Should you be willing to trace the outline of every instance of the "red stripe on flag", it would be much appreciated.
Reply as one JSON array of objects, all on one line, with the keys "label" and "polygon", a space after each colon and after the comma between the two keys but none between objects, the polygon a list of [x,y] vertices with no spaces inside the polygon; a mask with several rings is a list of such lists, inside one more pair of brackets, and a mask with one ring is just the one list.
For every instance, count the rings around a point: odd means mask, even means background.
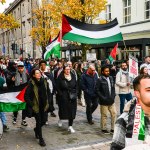
[{"label": "red stripe on flag", "polygon": [[110,55],[115,61],[116,59],[117,50],[118,46],[118,43],[117,43],[112,51],[111,51]]},{"label": "red stripe on flag", "polygon": [[64,15],[62,15],[62,37],[67,33],[71,31],[72,29],[69,23],[68,22],[68,21]]},{"label": "red stripe on flag", "polygon": [[25,102],[24,96],[27,86],[15,97],[18,99],[23,102]]}]

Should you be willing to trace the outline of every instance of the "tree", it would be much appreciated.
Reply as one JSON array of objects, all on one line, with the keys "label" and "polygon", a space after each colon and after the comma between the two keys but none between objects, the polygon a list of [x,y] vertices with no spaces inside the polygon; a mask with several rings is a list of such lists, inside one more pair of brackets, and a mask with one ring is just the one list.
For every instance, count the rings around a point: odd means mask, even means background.
[{"label": "tree", "polygon": [[18,28],[19,26],[19,24],[11,14],[6,15],[2,13],[0,13],[0,28],[3,29],[9,29]]},{"label": "tree", "polygon": [[6,2],[5,0],[0,0],[0,1],[2,4]]},{"label": "tree", "polygon": [[[38,8],[33,11],[33,21],[35,25],[32,29],[31,32],[31,37],[37,41],[37,45],[39,45],[42,47],[43,53],[45,52],[45,48],[48,42],[50,36],[52,37],[56,37],[56,36],[60,30],[61,26],[61,22],[62,14],[65,14],[72,18],[89,23],[93,23],[93,19],[97,17],[100,12],[105,9],[105,6],[107,1],[105,0],[100,0],[102,1],[96,0],[51,0],[51,2],[49,4],[46,0],[42,0],[42,7]],[[89,47],[86,45],[87,46],[82,46],[85,48]]]}]

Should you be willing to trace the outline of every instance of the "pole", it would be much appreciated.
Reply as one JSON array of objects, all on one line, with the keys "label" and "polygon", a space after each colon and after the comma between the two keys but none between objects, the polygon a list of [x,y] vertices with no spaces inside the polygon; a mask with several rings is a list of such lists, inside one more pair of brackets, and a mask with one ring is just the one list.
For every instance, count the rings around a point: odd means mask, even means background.
[{"label": "pole", "polygon": [[22,60],[23,58],[23,33],[22,29],[23,31],[22,24],[22,20],[21,7],[21,3],[20,6],[20,13],[21,25],[21,41],[22,45],[21,43],[22,47],[22,51],[20,51],[22,54]]}]

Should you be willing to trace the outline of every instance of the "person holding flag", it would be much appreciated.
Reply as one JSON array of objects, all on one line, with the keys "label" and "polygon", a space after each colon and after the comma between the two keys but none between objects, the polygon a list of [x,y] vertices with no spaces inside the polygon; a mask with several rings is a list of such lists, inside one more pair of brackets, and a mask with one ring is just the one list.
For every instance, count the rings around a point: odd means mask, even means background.
[{"label": "person holding flag", "polygon": [[110,150],[123,150],[121,149],[128,150],[135,149],[133,150],[143,149],[147,150],[150,149],[150,98],[149,100],[150,94],[150,75],[139,75],[134,79],[133,83],[134,93],[136,97],[136,98],[128,102],[125,106],[124,111],[121,115],[117,120],[115,124],[114,134],[113,137]]}]

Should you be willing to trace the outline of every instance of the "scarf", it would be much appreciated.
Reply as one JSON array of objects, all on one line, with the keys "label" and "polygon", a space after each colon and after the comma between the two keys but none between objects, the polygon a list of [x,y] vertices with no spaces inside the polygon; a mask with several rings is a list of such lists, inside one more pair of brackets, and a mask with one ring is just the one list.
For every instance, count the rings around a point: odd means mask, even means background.
[{"label": "scarf", "polygon": [[[46,71],[42,72],[43,79],[44,78],[47,80],[49,87],[51,93],[53,93],[53,84],[49,77],[45,74],[47,72]],[[45,72],[45,73],[44,74],[44,72]]]},{"label": "scarf", "polygon": [[71,77],[71,74],[68,75],[64,74],[65,80],[66,78],[69,82],[72,78]]},{"label": "scarf", "polygon": [[141,107],[141,106],[137,100],[136,100],[132,102],[130,107],[128,121],[126,133],[126,142],[128,146],[131,145],[142,143],[145,139],[145,116],[144,112]]},{"label": "scarf", "polygon": [[127,82],[129,82],[129,74],[128,69],[125,71],[120,68],[120,79],[124,73],[124,76],[125,74],[127,78]]},{"label": "scarf", "polygon": [[27,76],[25,68],[22,74],[20,74],[17,70],[15,77],[15,86],[20,86],[18,85],[23,84],[27,82]]}]

